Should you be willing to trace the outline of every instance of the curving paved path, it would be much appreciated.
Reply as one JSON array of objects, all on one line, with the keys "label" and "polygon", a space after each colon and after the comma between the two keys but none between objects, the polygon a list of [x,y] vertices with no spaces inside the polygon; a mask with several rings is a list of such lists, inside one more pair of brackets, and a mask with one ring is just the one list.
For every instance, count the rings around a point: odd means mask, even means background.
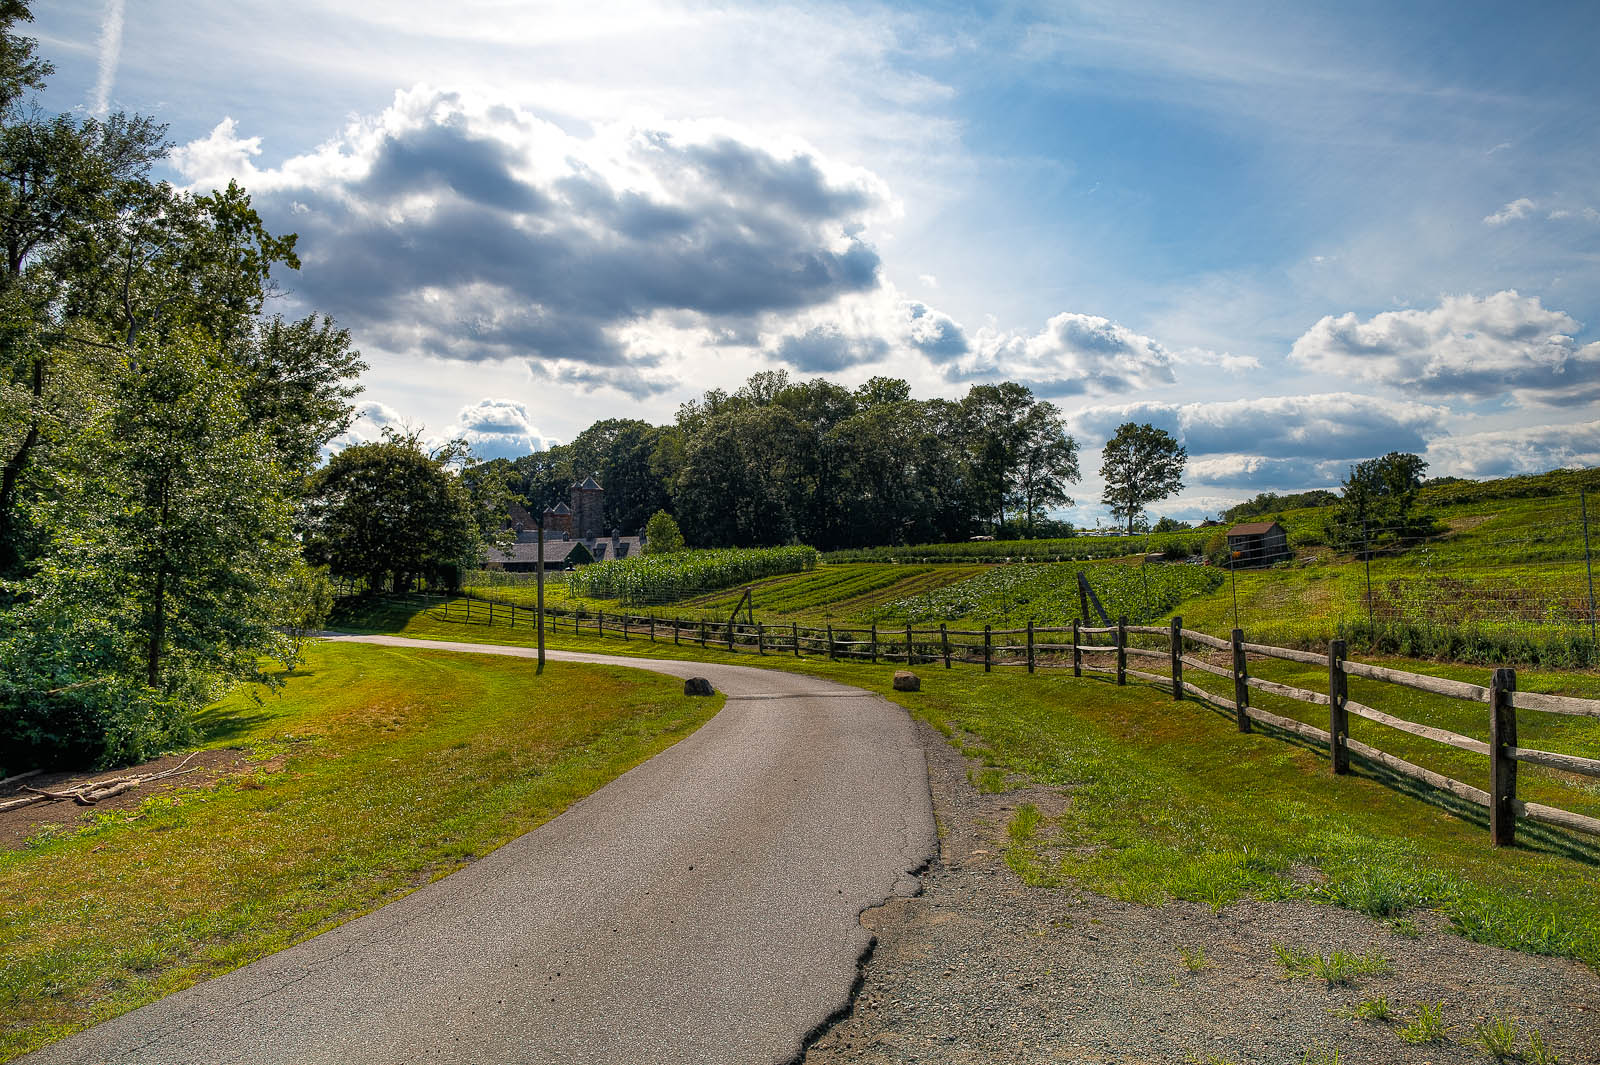
[{"label": "curving paved path", "polygon": [[[916,890],[915,872],[937,849],[924,757],[904,710],[868,692],[822,680],[753,668],[551,651],[547,657],[708,677],[730,700],[697,732],[569,808],[564,814],[443,880],[307,942],[93,1028],[24,1059],[31,1063],[511,1063],[787,1062],[799,1056],[806,1035],[846,1006],[869,936],[857,919],[863,909]],[[333,636],[333,640],[530,657],[531,649],[379,637]]]}]

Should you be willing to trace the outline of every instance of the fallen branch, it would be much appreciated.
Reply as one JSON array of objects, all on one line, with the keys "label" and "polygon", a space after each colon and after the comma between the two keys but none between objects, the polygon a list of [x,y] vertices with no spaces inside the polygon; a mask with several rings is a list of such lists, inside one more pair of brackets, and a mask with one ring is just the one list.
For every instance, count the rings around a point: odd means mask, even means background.
[{"label": "fallen branch", "polygon": [[0,812],[45,801],[72,801],[79,805],[94,805],[101,801],[127,792],[147,783],[197,771],[201,767],[185,768],[200,752],[192,753],[173,768],[157,773],[134,775],[87,782],[72,788],[56,791],[23,785],[21,789],[32,794],[22,798],[0,803]]}]

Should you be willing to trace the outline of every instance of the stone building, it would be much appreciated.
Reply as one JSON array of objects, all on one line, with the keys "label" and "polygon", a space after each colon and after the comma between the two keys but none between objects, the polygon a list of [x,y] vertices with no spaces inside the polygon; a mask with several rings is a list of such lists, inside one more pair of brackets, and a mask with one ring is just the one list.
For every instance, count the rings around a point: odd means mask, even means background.
[{"label": "stone building", "polygon": [[[569,488],[569,501],[547,506],[543,513],[545,536],[545,564],[547,568],[562,569],[591,562],[628,557],[641,551],[645,541],[643,534],[625,537],[615,527],[608,535],[604,528],[604,490],[592,474]],[[517,533],[517,542],[507,551],[490,550],[487,561],[488,568],[512,571],[532,571],[536,566],[538,524],[530,513],[518,503],[509,506],[508,524]]]}]

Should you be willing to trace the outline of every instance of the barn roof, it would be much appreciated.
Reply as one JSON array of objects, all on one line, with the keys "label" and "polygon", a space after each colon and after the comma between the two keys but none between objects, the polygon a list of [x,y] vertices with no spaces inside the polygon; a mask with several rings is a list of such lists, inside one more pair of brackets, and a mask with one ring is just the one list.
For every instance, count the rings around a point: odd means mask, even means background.
[{"label": "barn roof", "polygon": [[1226,535],[1230,537],[1237,536],[1262,535],[1275,528],[1282,530],[1280,525],[1276,521],[1270,522],[1256,522],[1239,524],[1228,530]]},{"label": "barn roof", "polygon": [[[572,560],[580,563],[592,560],[594,554],[582,541],[553,539],[547,538],[544,545],[544,560],[546,564],[567,563],[573,554],[581,551],[582,557]],[[503,564],[517,562],[525,563],[537,561],[539,554],[537,542],[516,542],[503,551],[492,548],[488,553],[489,559]]]}]

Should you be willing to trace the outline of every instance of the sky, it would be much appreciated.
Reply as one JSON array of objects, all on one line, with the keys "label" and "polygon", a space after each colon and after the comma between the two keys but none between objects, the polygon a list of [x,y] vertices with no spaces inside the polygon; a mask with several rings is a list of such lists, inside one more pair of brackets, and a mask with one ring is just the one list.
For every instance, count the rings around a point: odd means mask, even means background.
[{"label": "sky", "polygon": [[158,176],[199,192],[239,180],[273,232],[298,232],[302,270],[282,276],[278,314],[328,313],[350,331],[370,366],[353,440],[403,422],[438,440],[464,434],[483,457],[522,455],[610,416],[669,423],[681,402],[771,368],[854,386],[877,374],[908,379],[919,398],[961,396],[973,383],[1017,379],[1059,407],[1080,447],[1083,476],[1063,517],[1088,527],[1102,520],[1099,446],[1126,420],[1170,430],[1189,449],[1184,491],[1151,511],[1193,521],[1259,492],[1335,487],[1354,462],[1396,450],[1422,454],[1432,476],[1488,477],[1600,463],[1600,8],[1595,3],[1212,3],[804,4],[293,0],[254,2],[51,0],[28,29],[57,68],[41,103],[51,112],[139,112],[166,123],[174,149]]}]

